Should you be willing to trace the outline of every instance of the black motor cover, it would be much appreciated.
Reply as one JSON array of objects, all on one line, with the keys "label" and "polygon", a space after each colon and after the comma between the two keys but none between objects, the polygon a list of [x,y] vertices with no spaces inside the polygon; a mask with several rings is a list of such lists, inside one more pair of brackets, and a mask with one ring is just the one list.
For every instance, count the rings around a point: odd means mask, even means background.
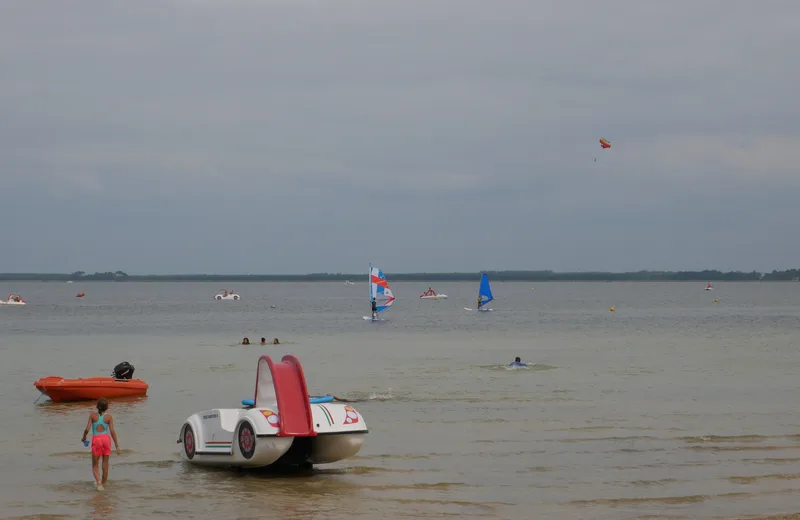
[{"label": "black motor cover", "polygon": [[114,367],[113,375],[117,379],[131,379],[133,375],[135,369],[133,365],[126,361],[123,362]]}]

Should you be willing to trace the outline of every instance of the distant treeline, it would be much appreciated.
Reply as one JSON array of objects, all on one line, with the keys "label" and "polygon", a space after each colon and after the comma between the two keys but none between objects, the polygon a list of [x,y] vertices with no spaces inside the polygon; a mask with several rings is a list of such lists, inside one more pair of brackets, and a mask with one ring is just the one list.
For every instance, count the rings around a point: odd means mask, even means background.
[{"label": "distant treeline", "polygon": [[[689,271],[643,271],[618,273],[606,272],[556,272],[548,270],[536,271],[485,271],[493,281],[693,281],[787,281],[800,278],[800,268],[768,273],[734,271],[724,272],[717,270]],[[301,275],[214,275],[198,274],[176,275],[129,275],[122,271],[88,274],[82,271],[78,271],[68,274],[32,273],[0,273],[0,281],[109,281],[126,282],[130,281],[243,282],[276,281],[362,281],[366,279],[366,274],[316,273]],[[479,273],[394,273],[386,272],[390,281],[474,281],[479,279]]]}]

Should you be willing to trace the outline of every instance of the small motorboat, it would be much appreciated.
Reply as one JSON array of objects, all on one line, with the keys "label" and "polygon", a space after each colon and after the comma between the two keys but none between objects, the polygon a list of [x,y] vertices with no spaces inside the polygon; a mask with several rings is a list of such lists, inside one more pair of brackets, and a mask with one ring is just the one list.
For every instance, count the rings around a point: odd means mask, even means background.
[{"label": "small motorboat", "polygon": [[217,300],[239,300],[240,296],[234,291],[230,291],[223,289],[216,293],[214,298]]},{"label": "small motorboat", "polygon": [[364,420],[354,408],[348,404],[335,402],[332,396],[313,398],[309,396],[302,367],[296,357],[287,354],[278,362],[263,354],[258,360],[254,400],[242,400],[244,408],[214,409],[202,411],[188,417],[180,429],[178,441],[182,458],[196,465],[247,468],[309,468],[315,464],[326,464],[353,457],[360,449],[368,430]]},{"label": "small motorboat", "polygon": [[436,300],[441,299],[446,299],[449,297],[445,294],[440,294],[436,293],[436,291],[430,288],[421,295],[420,294],[420,299],[432,299]]},{"label": "small motorboat", "polygon": [[705,288],[706,291],[710,291],[713,290],[713,287],[711,283],[710,284],[709,282]]},{"label": "small motorboat", "polygon": [[0,299],[0,304],[5,305],[10,305],[23,306],[27,304],[18,294],[12,293],[8,295],[6,302],[1,300]]},{"label": "small motorboat", "polygon": [[54,402],[96,400],[102,398],[112,399],[122,397],[145,396],[149,387],[143,380],[131,379],[135,368],[126,361],[116,366],[113,375],[109,377],[97,377],[68,379],[58,376],[48,376],[41,378],[34,382],[34,386],[43,394],[48,396]]}]

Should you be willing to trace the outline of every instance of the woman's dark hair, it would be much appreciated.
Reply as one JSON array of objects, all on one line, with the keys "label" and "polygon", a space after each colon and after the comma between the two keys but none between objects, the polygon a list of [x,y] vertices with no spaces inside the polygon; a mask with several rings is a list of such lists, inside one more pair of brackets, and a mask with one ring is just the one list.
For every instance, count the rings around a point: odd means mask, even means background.
[{"label": "woman's dark hair", "polygon": [[102,399],[99,399],[96,405],[98,412],[101,413],[105,412],[108,408],[108,403],[106,399],[104,398],[100,398]]}]

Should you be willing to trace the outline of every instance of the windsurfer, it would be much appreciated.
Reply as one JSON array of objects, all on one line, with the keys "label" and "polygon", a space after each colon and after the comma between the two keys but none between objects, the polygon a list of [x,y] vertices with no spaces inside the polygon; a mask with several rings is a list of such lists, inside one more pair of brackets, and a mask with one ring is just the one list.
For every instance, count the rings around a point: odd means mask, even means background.
[{"label": "windsurfer", "polygon": [[371,302],[372,315],[373,319],[376,319],[378,314],[377,309],[377,303],[376,299],[372,299]]},{"label": "windsurfer", "polygon": [[483,301],[481,296],[478,296],[477,301],[477,307],[479,310],[482,306],[483,305]]}]

